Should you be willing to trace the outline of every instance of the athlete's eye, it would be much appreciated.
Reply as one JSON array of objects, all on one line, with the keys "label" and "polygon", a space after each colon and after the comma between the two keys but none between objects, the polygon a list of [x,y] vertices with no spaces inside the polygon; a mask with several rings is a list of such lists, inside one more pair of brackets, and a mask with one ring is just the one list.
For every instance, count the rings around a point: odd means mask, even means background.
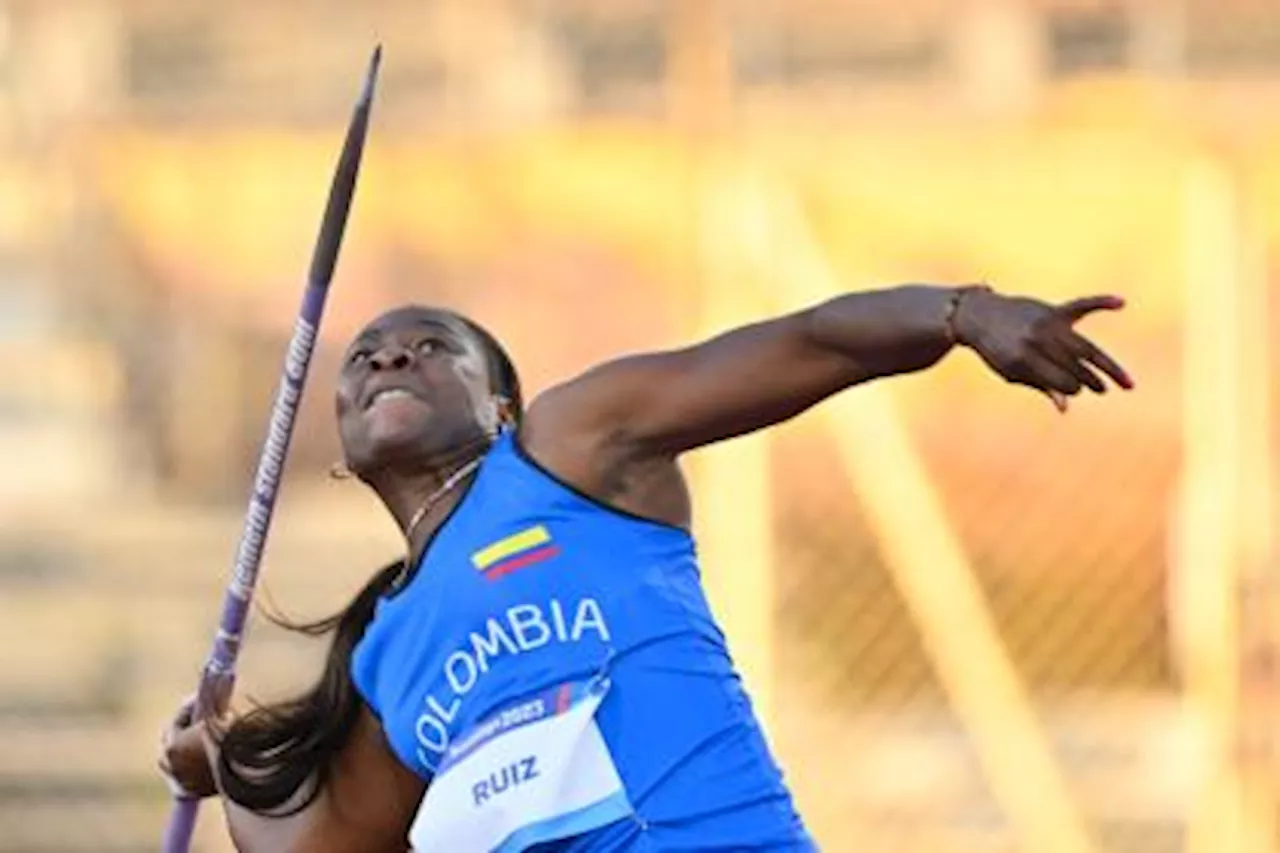
[{"label": "athlete's eye", "polygon": [[368,361],[371,356],[371,352],[367,349],[362,348],[354,351],[348,356],[348,365],[353,367],[361,365]]},{"label": "athlete's eye", "polygon": [[441,339],[432,337],[423,339],[417,344],[416,348],[419,354],[424,355],[432,355],[441,352],[451,351],[450,347]]}]

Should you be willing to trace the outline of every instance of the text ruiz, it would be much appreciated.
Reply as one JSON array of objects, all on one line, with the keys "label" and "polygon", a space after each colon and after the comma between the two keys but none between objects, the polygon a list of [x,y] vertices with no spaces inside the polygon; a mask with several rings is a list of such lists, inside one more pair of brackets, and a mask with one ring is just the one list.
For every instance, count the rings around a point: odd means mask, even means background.
[{"label": "text ruiz", "polygon": [[[595,599],[588,597],[577,601],[576,605],[566,605],[553,598],[546,605],[524,604],[513,606],[497,617],[488,617],[482,630],[470,632],[467,645],[452,652],[445,660],[443,671],[444,683],[425,698],[425,710],[416,720],[417,759],[428,769],[437,763],[430,757],[443,754],[449,746],[448,726],[456,717],[464,697],[473,690],[481,677],[488,672],[490,661],[504,654],[513,655],[533,651],[549,644],[579,643],[588,633],[607,643],[610,639],[610,633],[601,607]],[[437,696],[439,692],[444,694],[443,701]]]}]

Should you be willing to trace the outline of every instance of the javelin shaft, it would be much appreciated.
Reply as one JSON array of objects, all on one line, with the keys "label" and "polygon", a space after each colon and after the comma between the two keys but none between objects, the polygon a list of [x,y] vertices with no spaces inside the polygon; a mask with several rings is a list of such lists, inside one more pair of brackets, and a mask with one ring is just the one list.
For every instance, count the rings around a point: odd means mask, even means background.
[{"label": "javelin shaft", "polygon": [[[372,56],[359,101],[350,122],[333,179],[313,255],[306,287],[292,335],[270,417],[268,432],[261,451],[247,511],[213,647],[203,671],[197,699],[197,709],[209,709],[220,682],[233,676],[245,625],[303,389],[359,173],[381,54],[380,45]],[[163,846],[164,853],[187,853],[194,828],[199,800],[179,798],[172,811]]]}]

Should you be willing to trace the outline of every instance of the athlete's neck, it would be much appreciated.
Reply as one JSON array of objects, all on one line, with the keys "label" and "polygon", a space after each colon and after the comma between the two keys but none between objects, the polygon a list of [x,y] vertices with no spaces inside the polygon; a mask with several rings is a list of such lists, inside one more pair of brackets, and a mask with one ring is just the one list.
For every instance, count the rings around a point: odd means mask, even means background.
[{"label": "athlete's neck", "polygon": [[492,440],[489,436],[483,436],[413,464],[399,464],[369,473],[363,478],[375,491],[395,520],[402,533],[408,538],[411,551],[416,552],[419,545],[425,541],[456,503],[465,486],[467,477],[458,482],[458,475],[486,454]]}]

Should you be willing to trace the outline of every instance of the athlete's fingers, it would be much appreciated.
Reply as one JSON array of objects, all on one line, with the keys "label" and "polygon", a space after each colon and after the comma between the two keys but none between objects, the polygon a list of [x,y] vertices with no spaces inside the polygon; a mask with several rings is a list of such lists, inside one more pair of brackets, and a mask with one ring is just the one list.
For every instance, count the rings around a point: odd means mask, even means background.
[{"label": "athlete's fingers", "polygon": [[1081,349],[1073,351],[1068,340],[1051,335],[1033,340],[1033,345],[1056,365],[1071,373],[1082,385],[1100,394],[1106,392],[1106,387],[1102,380],[1092,372],[1084,361],[1084,353]]},{"label": "athlete's fingers", "polygon": [[1065,414],[1068,410],[1068,405],[1069,397],[1061,392],[1053,390],[1047,390],[1044,392],[1054,406],[1059,412]]},{"label": "athlete's fingers", "polygon": [[1041,391],[1055,391],[1065,395],[1074,395],[1080,390],[1081,382],[1070,372],[1039,352],[1031,351],[1025,357],[1026,368],[1032,385]]},{"label": "athlete's fingers", "polygon": [[1067,334],[1067,340],[1071,341],[1071,346],[1079,351],[1082,359],[1095,366],[1107,375],[1120,387],[1126,390],[1131,390],[1134,386],[1134,382],[1126,370],[1113,358],[1087,338],[1073,331]]},{"label": "athlete's fingers", "polygon": [[1068,322],[1073,324],[1089,314],[1101,310],[1117,310],[1123,308],[1126,301],[1121,297],[1113,295],[1099,295],[1076,299],[1059,306],[1058,313],[1065,318]]}]

